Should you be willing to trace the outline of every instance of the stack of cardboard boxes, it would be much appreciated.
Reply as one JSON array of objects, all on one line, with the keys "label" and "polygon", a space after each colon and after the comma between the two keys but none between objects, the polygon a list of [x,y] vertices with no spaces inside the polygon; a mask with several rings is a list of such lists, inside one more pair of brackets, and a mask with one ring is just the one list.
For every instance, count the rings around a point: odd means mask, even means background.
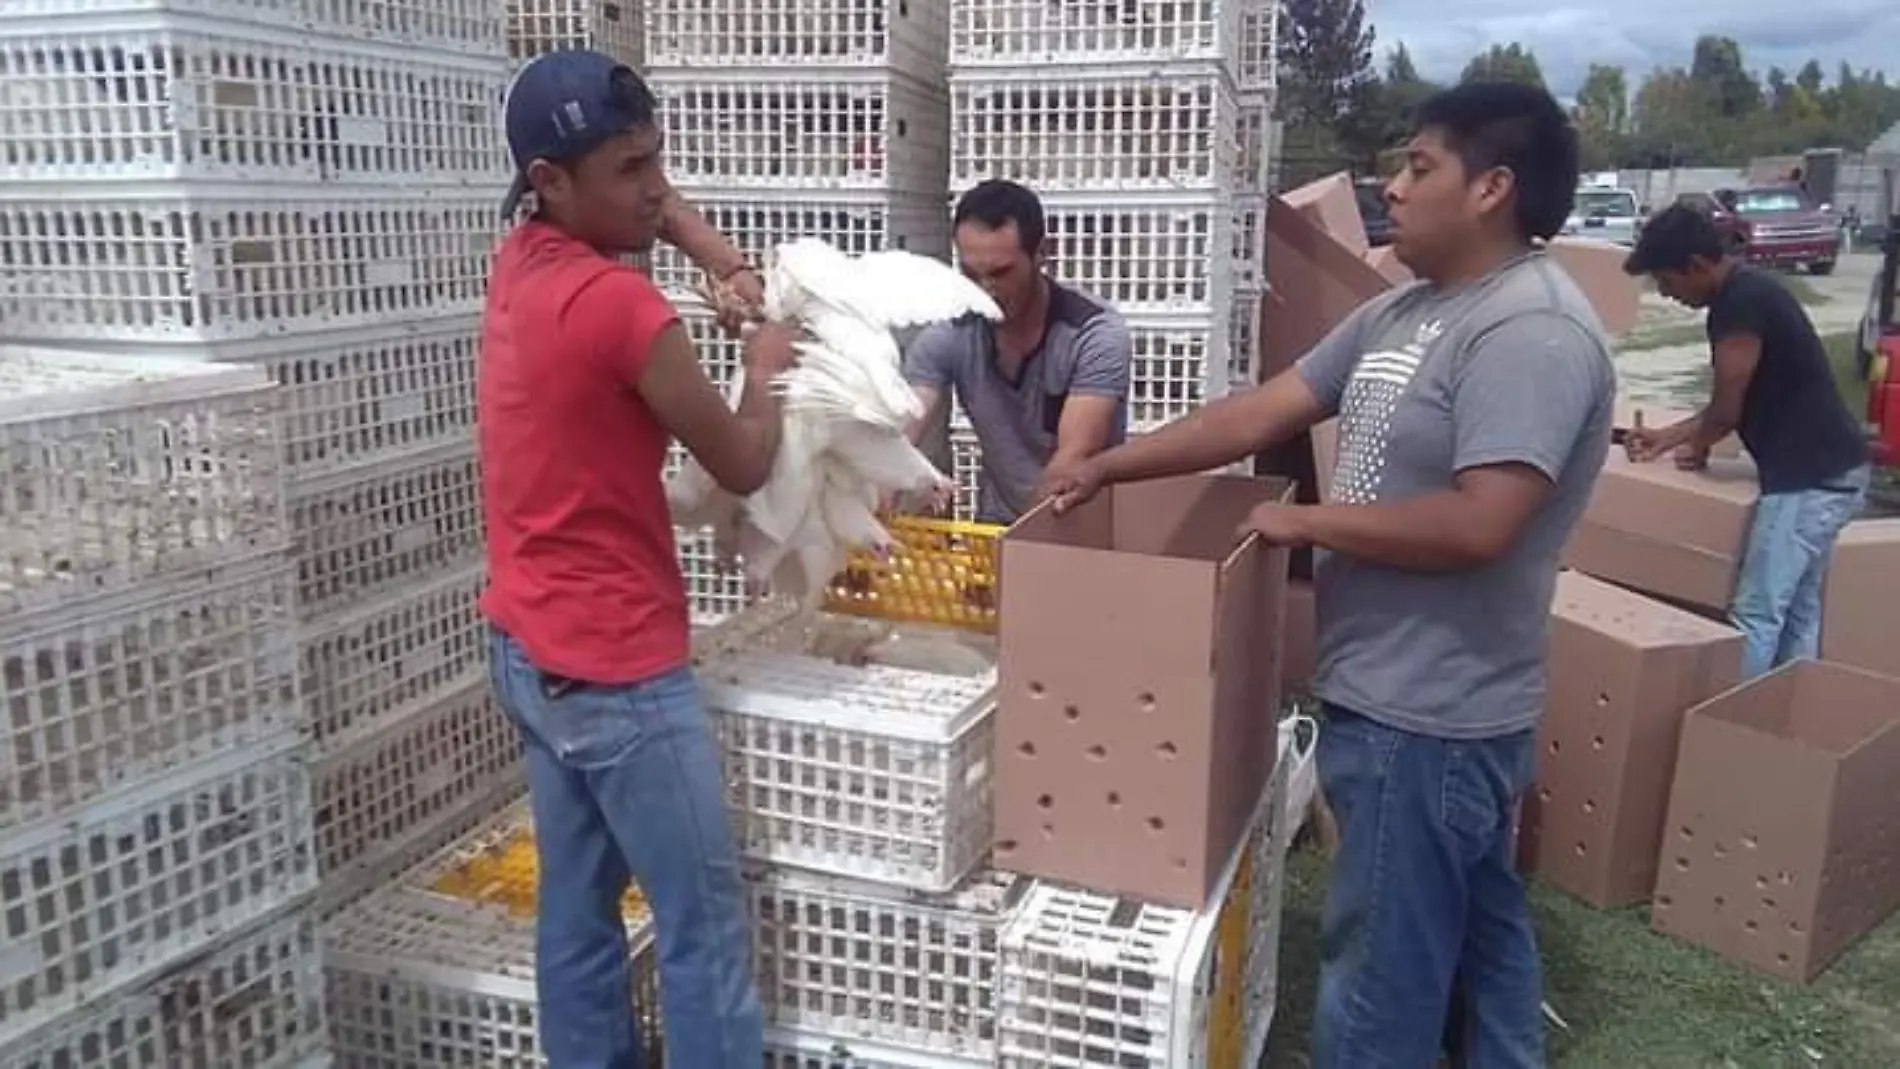
[{"label": "stack of cardboard boxes", "polygon": [[[1651,901],[1654,927],[1769,973],[1793,979],[1810,979],[1900,906],[1900,645],[1890,640],[1882,621],[1900,596],[1900,520],[1862,520],[1850,525],[1835,551],[1825,587],[1822,658],[1740,683],[1741,635],[1726,623],[1726,609],[1743,556],[1758,490],[1751,462],[1734,438],[1719,444],[1707,472],[1686,473],[1667,463],[1637,464],[1614,449],[1567,550],[1551,618],[1549,699],[1541,730],[1539,780],[1525,801],[1520,834],[1520,862],[1538,879],[1604,907]],[[1340,175],[1282,196],[1270,211],[1262,375],[1282,369],[1356,305],[1407,276],[1388,251],[1367,249],[1347,180]],[[1635,324],[1638,291],[1620,271],[1621,249],[1560,239],[1551,250],[1584,288],[1612,335]],[[1312,590],[1296,580],[1286,592],[1285,683],[1298,689],[1311,669]],[[1331,426],[1325,425],[1272,465],[1316,477],[1309,493],[1322,499],[1333,463]],[[1682,413],[1643,411],[1647,426],[1664,426]],[[1635,424],[1636,409],[1619,405],[1617,429]]]}]

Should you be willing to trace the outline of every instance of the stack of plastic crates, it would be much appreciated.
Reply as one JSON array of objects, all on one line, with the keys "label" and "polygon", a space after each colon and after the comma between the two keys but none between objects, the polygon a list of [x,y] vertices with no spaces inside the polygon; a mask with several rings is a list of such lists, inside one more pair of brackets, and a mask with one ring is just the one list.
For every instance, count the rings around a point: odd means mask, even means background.
[{"label": "stack of plastic crates", "polygon": [[6,1065],[28,1069],[105,1065],[135,1069],[221,1064],[287,1069],[324,1063],[325,1035],[315,901],[317,869],[307,722],[298,699],[293,601],[295,580],[285,513],[280,393],[258,369],[128,356],[97,356],[0,344],[0,786],[0,1037]]},{"label": "stack of plastic crates", "polygon": [[1151,427],[1179,417],[1230,386],[1240,306],[1253,299],[1252,254],[1243,243],[1257,239],[1268,156],[1267,85],[1271,76],[1271,0],[1129,0],[1060,4],[1037,0],[951,0],[952,192],[994,176],[1019,180],[1040,192],[1047,210],[1049,255],[1056,277],[1115,305],[1129,321],[1135,344],[1129,418],[1135,427]]},{"label": "stack of plastic crates", "polygon": [[513,739],[484,696],[484,643],[474,601],[482,580],[482,540],[472,422],[479,315],[508,172],[498,111],[507,76],[502,0],[29,0],[0,7],[0,263],[0,335],[36,344],[119,354],[152,353],[259,368],[284,388],[282,467],[295,573],[299,687],[320,754],[313,776],[325,901],[340,901],[446,843],[519,788]]},{"label": "stack of plastic crates", "polygon": [[[947,258],[950,232],[944,202],[948,171],[947,6],[902,0],[650,0],[644,4],[648,78],[662,102],[668,172],[673,184],[756,264],[776,245],[796,237],[819,237],[850,253],[894,247]],[[701,272],[676,250],[662,246],[653,255],[653,277],[683,310],[706,367],[723,389],[739,366],[739,343],[722,337],[699,298]],[[713,622],[746,603],[744,583],[717,568],[712,540],[703,532],[681,532],[681,553],[700,622]]]}]

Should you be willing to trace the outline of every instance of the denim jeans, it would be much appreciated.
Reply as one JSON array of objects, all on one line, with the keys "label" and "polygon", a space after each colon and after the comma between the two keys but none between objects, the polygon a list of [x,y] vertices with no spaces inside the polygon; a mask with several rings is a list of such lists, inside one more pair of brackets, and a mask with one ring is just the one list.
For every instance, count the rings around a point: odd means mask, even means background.
[{"label": "denim jeans", "polygon": [[631,686],[599,686],[550,680],[538,672],[515,641],[497,632],[492,639],[491,675],[502,705],[522,733],[539,867],[536,949],[541,1041],[550,1069],[640,1069],[640,1036],[633,1010],[629,947],[619,903],[631,880],[636,881],[654,917],[667,1062],[709,1069],[758,1069],[763,1060],[763,1017],[754,979],[747,902],[725,798],[719,747],[693,675],[685,667]]},{"label": "denim jeans", "polygon": [[1834,545],[1842,529],[1861,511],[1872,475],[1865,465],[1819,489],[1761,495],[1756,506],[1731,605],[1730,620],[1744,635],[1742,679],[1752,679],[1793,660],[1817,658],[1820,648],[1823,585]]},{"label": "denim jeans", "polygon": [[1461,1020],[1453,1023],[1468,1069],[1541,1069],[1544,1063],[1541,969],[1523,883],[1515,870],[1512,830],[1517,801],[1535,777],[1535,731],[1482,740],[1442,740],[1399,731],[1330,705],[1317,750],[1321,789],[1338,822],[1340,840],[1322,922],[1323,958],[1314,1039],[1312,1069],[1432,1069],[1443,1045],[1455,974],[1463,992]]}]

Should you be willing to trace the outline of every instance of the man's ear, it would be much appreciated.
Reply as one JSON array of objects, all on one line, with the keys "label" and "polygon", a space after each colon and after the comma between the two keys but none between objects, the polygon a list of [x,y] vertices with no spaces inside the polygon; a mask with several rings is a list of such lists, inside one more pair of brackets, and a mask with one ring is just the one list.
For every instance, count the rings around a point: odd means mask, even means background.
[{"label": "man's ear", "polygon": [[559,203],[568,199],[571,188],[571,177],[565,169],[546,159],[536,158],[530,162],[526,171],[527,177],[539,203]]}]

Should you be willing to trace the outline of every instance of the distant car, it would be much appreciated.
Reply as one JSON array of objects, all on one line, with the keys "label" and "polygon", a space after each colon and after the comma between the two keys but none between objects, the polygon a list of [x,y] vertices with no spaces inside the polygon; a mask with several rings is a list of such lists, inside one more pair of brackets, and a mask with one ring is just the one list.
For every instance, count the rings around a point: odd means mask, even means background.
[{"label": "distant car", "polygon": [[1574,209],[1562,229],[1565,235],[1582,236],[1626,246],[1632,246],[1640,228],[1641,214],[1637,196],[1629,189],[1596,187],[1579,189],[1576,194]]},{"label": "distant car", "polygon": [[1716,197],[1737,222],[1737,231],[1746,242],[1745,255],[1750,262],[1784,268],[1805,268],[1815,275],[1830,275],[1840,254],[1841,236],[1837,220],[1813,202],[1801,187],[1789,184],[1716,192]]},{"label": "distant car", "polygon": [[1377,179],[1359,179],[1355,184],[1356,199],[1369,244],[1373,247],[1388,245],[1392,242],[1392,225],[1389,213],[1389,207],[1384,196],[1384,181]]}]

